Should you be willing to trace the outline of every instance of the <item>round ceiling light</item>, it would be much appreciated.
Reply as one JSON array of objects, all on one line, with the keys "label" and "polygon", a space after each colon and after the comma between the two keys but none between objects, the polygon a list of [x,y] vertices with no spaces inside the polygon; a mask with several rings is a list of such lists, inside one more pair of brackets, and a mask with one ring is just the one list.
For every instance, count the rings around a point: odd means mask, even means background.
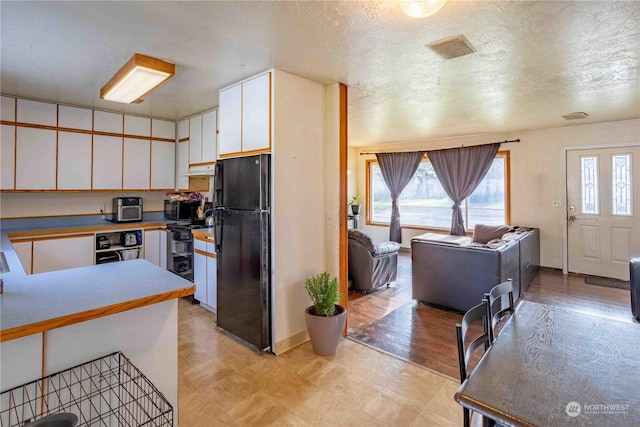
[{"label": "round ceiling light", "polygon": [[422,18],[430,16],[438,12],[445,4],[448,0],[400,0],[400,6],[404,13],[411,17],[418,18]]}]

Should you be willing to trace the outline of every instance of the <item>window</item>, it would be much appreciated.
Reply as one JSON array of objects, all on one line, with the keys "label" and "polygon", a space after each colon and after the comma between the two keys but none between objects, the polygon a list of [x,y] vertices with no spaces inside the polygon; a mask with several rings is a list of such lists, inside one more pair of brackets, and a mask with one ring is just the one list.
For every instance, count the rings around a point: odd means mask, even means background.
[{"label": "window", "polygon": [[[440,184],[429,160],[425,157],[419,166],[415,174],[398,199],[402,225],[411,227],[438,228],[449,229],[451,225],[452,209],[453,202],[447,195]],[[472,229],[477,223],[498,225],[509,223],[508,202],[508,182],[509,156],[507,151],[497,154],[487,174],[471,196],[461,204],[466,229]],[[391,197],[380,171],[377,161],[373,160],[368,162],[367,172],[368,176],[368,223],[388,224],[390,220],[391,206]]]}]

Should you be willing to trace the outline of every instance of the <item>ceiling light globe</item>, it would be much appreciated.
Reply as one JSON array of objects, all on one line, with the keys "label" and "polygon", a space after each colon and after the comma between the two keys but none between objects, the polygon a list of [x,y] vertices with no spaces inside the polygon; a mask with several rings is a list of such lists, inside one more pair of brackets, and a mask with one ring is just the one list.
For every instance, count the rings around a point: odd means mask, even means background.
[{"label": "ceiling light globe", "polygon": [[404,13],[411,17],[418,18],[422,18],[430,16],[436,13],[446,4],[447,0],[400,0],[400,6]]}]

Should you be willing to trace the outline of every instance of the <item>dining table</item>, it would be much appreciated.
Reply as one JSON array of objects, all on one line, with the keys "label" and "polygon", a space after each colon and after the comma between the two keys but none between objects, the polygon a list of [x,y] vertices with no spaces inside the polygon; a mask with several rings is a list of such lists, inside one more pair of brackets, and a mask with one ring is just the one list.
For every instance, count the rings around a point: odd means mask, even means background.
[{"label": "dining table", "polygon": [[459,404],[505,426],[640,426],[640,325],[630,318],[629,322],[609,318],[593,313],[524,300],[520,302],[490,348],[484,354],[469,376],[460,386],[454,397]]}]

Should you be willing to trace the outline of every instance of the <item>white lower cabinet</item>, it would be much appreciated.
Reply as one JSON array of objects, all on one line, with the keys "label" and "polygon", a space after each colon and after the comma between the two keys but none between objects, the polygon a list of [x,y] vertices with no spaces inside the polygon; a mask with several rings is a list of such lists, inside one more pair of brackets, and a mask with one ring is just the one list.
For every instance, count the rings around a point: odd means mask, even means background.
[{"label": "white lower cabinet", "polygon": [[215,311],[217,308],[217,261],[214,249],[214,245],[199,239],[194,239],[194,281],[196,289],[194,297],[201,302],[202,307]]},{"label": "white lower cabinet", "polygon": [[166,268],[166,233],[162,230],[159,229],[155,230],[144,230],[144,259],[162,268]]},{"label": "white lower cabinet", "polygon": [[86,266],[94,264],[94,235],[92,235],[54,237],[33,241],[33,253],[32,266],[33,274],[79,267]]}]

